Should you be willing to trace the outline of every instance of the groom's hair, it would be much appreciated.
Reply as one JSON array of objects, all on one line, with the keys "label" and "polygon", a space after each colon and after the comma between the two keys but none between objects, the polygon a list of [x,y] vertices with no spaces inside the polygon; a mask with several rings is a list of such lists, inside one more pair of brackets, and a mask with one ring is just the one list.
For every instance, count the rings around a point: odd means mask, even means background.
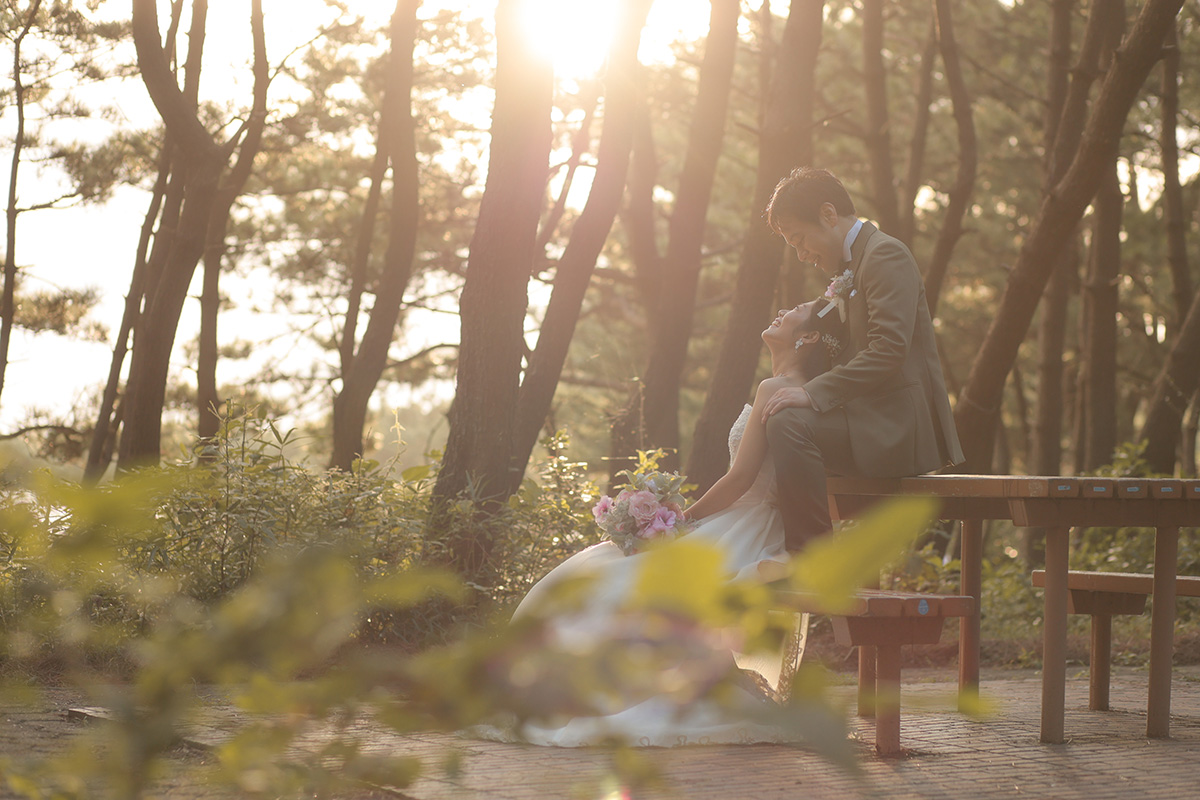
[{"label": "groom's hair", "polygon": [[764,213],[769,226],[778,233],[782,218],[792,218],[801,222],[816,223],[819,217],[819,210],[824,203],[831,203],[840,216],[854,216],[856,212],[854,203],[841,181],[828,170],[811,167],[799,167],[778,183]]}]

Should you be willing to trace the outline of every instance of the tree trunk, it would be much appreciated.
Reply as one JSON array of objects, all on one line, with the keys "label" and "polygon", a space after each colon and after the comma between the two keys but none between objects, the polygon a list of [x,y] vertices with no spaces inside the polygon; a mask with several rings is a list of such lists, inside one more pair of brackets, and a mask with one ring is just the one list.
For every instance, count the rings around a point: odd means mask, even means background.
[{"label": "tree trunk", "polygon": [[[148,276],[147,301],[140,330],[153,331],[153,335],[135,336],[124,410],[124,429],[121,436],[118,469],[124,470],[139,465],[158,462],[160,457],[162,413],[171,352],[181,312],[197,264],[203,255],[221,177],[237,138],[222,146],[216,144],[197,116],[195,105],[199,58],[190,52],[184,90],[180,92],[159,39],[156,0],[133,0],[132,27],[141,76],[168,132],[180,147],[176,173],[185,185],[178,230],[170,239],[168,251],[163,259],[161,274]],[[189,47],[197,47],[203,42],[196,29],[203,29],[202,22],[207,4],[199,1],[193,5],[193,26]]]},{"label": "tree trunk", "polygon": [[1172,278],[1172,296],[1175,307],[1175,315],[1168,327],[1168,339],[1172,341],[1186,315],[1192,292],[1192,280],[1187,250],[1186,229],[1186,218],[1180,181],[1177,130],[1179,123],[1179,48],[1176,27],[1171,26],[1164,45],[1162,67],[1160,145],[1164,185],[1163,192],[1163,204],[1170,271]]},{"label": "tree trunk", "polygon": [[1047,195],[1021,247],[999,307],[982,344],[956,408],[956,423],[968,462],[961,467],[968,471],[984,469],[991,461],[991,448],[1004,380],[1012,366],[1050,272],[1095,193],[1102,175],[1102,167],[1115,161],[1126,115],[1159,55],[1165,34],[1182,4],[1182,0],[1147,0],[1130,34],[1116,56],[1116,64],[1105,77],[1076,154],[1062,180]]},{"label": "tree trunk", "polygon": [[1022,450],[1020,454],[1026,466],[1027,473],[1031,454],[1032,426],[1030,420],[1030,410],[1025,385],[1024,374],[1019,365],[1015,365],[1012,371],[1012,384],[1015,407],[1015,413],[1019,434],[1018,440]]},{"label": "tree trunk", "polygon": [[970,97],[963,75],[954,33],[950,0],[935,0],[939,44],[954,110],[959,151],[958,170],[955,182],[950,191],[944,220],[925,279],[927,299],[930,315],[935,315],[942,287],[955,246],[963,231],[963,222],[974,188],[977,166],[977,145]]},{"label": "tree trunk", "polygon": [[1182,423],[1190,401],[1200,388],[1200,291],[1194,295],[1187,317],[1155,382],[1149,409],[1140,437],[1147,444],[1143,455],[1152,472],[1170,475],[1175,473],[1176,454],[1181,439]]},{"label": "tree trunk", "polygon": [[821,38],[824,0],[792,0],[775,64],[767,79],[758,150],[759,158],[753,204],[743,240],[734,298],[711,385],[697,424],[686,472],[702,493],[725,473],[729,465],[728,432],[750,394],[762,347],[761,332],[769,322],[785,248],[783,241],[762,220],[762,211],[779,181],[796,165],[812,163],[812,123],[814,112],[816,62]]},{"label": "tree trunk", "polygon": [[680,385],[691,331],[706,217],[722,143],[737,41],[737,28],[740,6],[739,0],[712,0],[709,35],[701,68],[697,98],[668,235],[667,251],[663,265],[661,291],[670,295],[670,301],[659,303],[658,312],[652,319],[654,333],[648,365],[619,418],[613,424],[612,472],[623,468],[620,460],[630,457],[634,449],[663,448],[669,452],[663,466],[668,469],[678,466]]},{"label": "tree trunk", "polygon": [[934,76],[934,65],[938,50],[936,14],[931,20],[928,36],[922,49],[913,128],[904,194],[901,206],[901,225],[899,238],[911,246],[916,234],[915,214],[917,197],[923,182],[924,160],[933,100]]},{"label": "tree trunk", "polygon": [[1197,476],[1197,443],[1200,432],[1200,389],[1192,397],[1190,405],[1184,419],[1181,461],[1181,476],[1193,478]]},{"label": "tree trunk", "polygon": [[[512,483],[512,446],[522,358],[525,349],[524,324],[527,307],[527,287],[545,189],[551,143],[550,120],[554,81],[550,65],[529,51],[523,41],[519,0],[500,0],[496,12],[497,67],[488,174],[468,257],[467,278],[460,297],[461,333],[456,394],[449,413],[450,427],[443,465],[434,489],[433,532],[445,535],[446,559],[465,575],[475,574],[486,564],[494,540],[486,520],[497,510]],[[473,524],[451,530],[454,499],[470,499],[475,512]]]},{"label": "tree trunk", "polygon": [[1086,331],[1084,342],[1087,381],[1085,387],[1086,417],[1085,468],[1090,472],[1110,463],[1117,443],[1116,316],[1118,309],[1118,287],[1121,259],[1122,208],[1124,201],[1115,162],[1106,168],[1104,178],[1093,202],[1093,220],[1087,279],[1084,283]]},{"label": "tree trunk", "polygon": [[[583,156],[590,147],[592,138],[591,131],[595,116],[601,97],[601,81],[597,79],[590,82],[580,93],[580,102],[584,109],[584,116],[572,139],[571,153],[565,165],[553,167],[553,173],[565,166],[566,170],[558,196],[541,225],[535,248],[538,257],[545,252],[564,216],[574,180]],[[534,264],[534,271],[540,271],[540,264]],[[603,116],[608,117],[608,108]]]},{"label": "tree trunk", "polygon": [[164,149],[160,158],[159,173],[151,195],[151,202],[142,226],[129,290],[127,295],[119,328],[114,343],[110,367],[95,424],[84,473],[84,482],[98,483],[111,462],[119,426],[114,413],[116,408],[121,376],[130,338],[136,328],[141,314],[147,273],[149,269],[148,254],[155,221],[159,216],[167,190],[171,159],[168,143],[164,143]]},{"label": "tree trunk", "polygon": [[[98,413],[83,479],[89,483],[97,483],[107,470],[114,455],[124,409],[118,402],[121,375],[131,336],[136,337],[147,296],[153,292],[170,237],[170,232],[176,229],[183,195],[182,183],[172,171],[175,160],[175,147],[168,131],[164,136],[159,157],[158,174],[151,195],[151,201],[141,227],[131,280],[118,333],[115,339],[109,372]],[[166,38],[165,52],[173,53],[181,20],[182,3],[177,1],[171,4],[171,17]],[[155,236],[155,224],[161,217],[165,221],[159,225],[159,234]]]},{"label": "tree trunk", "polygon": [[[1047,174],[1051,177],[1046,191],[1050,193],[1066,173],[1077,153],[1088,117],[1088,100],[1092,85],[1102,74],[1101,64],[1110,22],[1123,6],[1123,0],[1093,0],[1078,56],[1062,101],[1060,118],[1054,125],[1055,134],[1052,147],[1047,154],[1048,161]],[[1051,41],[1051,57],[1056,58],[1063,42]],[[1068,31],[1052,35],[1057,40],[1070,35]],[[1069,10],[1055,9],[1055,14],[1070,14]]]},{"label": "tree trunk", "polygon": [[638,48],[650,5],[646,0],[622,0],[620,7],[622,13],[609,57],[603,128],[597,154],[596,170],[587,201],[573,228],[568,243],[556,267],[554,285],[533,353],[521,384],[513,450],[512,490],[516,492],[550,409],[594,267],[617,215],[628,174],[638,102]]},{"label": "tree trunk", "polygon": [[633,264],[639,293],[643,298],[656,298],[660,283],[663,259],[658,240],[657,210],[654,199],[658,171],[655,144],[648,111],[640,103],[634,114],[634,123],[630,170],[628,175],[627,204],[620,212],[623,228],[628,240],[630,258]]},{"label": "tree trunk", "polygon": [[389,163],[388,143],[381,119],[376,144],[376,152],[368,176],[369,186],[356,234],[355,246],[349,267],[350,283],[347,298],[348,304],[339,345],[339,352],[341,372],[344,380],[352,365],[357,342],[357,326],[362,304],[362,298],[367,288],[371,252]]},{"label": "tree trunk", "polygon": [[6,247],[3,276],[3,289],[0,293],[0,394],[3,390],[8,362],[15,311],[15,286],[17,278],[16,250],[17,196],[17,180],[22,150],[25,143],[25,90],[21,78],[23,67],[21,55],[22,44],[32,27],[40,7],[40,0],[34,0],[23,24],[13,41],[13,66],[14,102],[16,109],[17,123],[11,160],[6,213]]},{"label": "tree trunk", "polygon": [[[1053,268],[1043,300],[1039,326],[1036,418],[1032,473],[1044,475],[1058,475],[1061,471],[1064,380],[1063,357],[1066,339],[1066,317],[1071,285],[1071,272],[1075,269],[1073,249],[1068,251]],[[1054,0],[1049,38],[1049,72],[1048,76],[1044,165],[1046,186],[1053,185],[1052,156],[1069,84],[1069,70],[1071,47],[1072,17],[1075,0]]]},{"label": "tree trunk", "polygon": [[884,48],[884,0],[863,0],[863,22],[862,43],[864,60],[863,79],[867,109],[866,148],[871,170],[875,215],[881,229],[890,234],[900,233],[900,220],[892,158],[888,102],[886,83],[887,73],[883,58]]},{"label": "tree trunk", "polygon": [[202,441],[216,436],[220,428],[221,414],[216,375],[218,356],[217,323],[220,307],[219,280],[231,210],[253,170],[253,164],[261,146],[267,111],[267,93],[270,76],[267,61],[262,6],[262,0],[251,0],[251,25],[254,55],[254,98],[252,111],[246,124],[236,163],[220,189],[210,223],[204,255],[204,269],[201,299],[201,325],[197,366],[197,436]]},{"label": "tree trunk", "polygon": [[[419,180],[416,150],[416,127],[411,101],[414,75],[413,51],[417,33],[417,10],[420,0],[398,0],[391,19],[390,37],[389,76],[382,103],[380,149],[388,154],[392,173],[392,194],[389,224],[389,244],[384,258],[383,271],[368,324],[357,352],[344,366],[342,390],[334,400],[332,467],[348,471],[354,460],[364,454],[363,433],[370,397],[382,376],[406,289],[413,273],[419,212]],[[353,323],[348,314],[346,328],[353,335]]]},{"label": "tree trunk", "polygon": [[[1092,472],[1111,462],[1117,442],[1117,399],[1116,370],[1118,287],[1121,264],[1121,239],[1124,199],[1117,170],[1118,162],[1115,158],[1110,164],[1104,165],[1102,179],[1093,202],[1092,229],[1087,278],[1083,286],[1086,331],[1082,344],[1087,378],[1085,389],[1086,415],[1085,468]],[[1124,29],[1124,2],[1116,2],[1117,12],[1109,22],[1107,41],[1102,51],[1102,67],[1108,70]]]},{"label": "tree trunk", "polygon": [[1058,475],[1062,468],[1062,432],[1064,397],[1064,380],[1063,357],[1066,339],[1068,303],[1075,264],[1072,250],[1067,252],[1058,262],[1049,281],[1042,303],[1038,343],[1039,354],[1035,432],[1033,445],[1032,474]]}]

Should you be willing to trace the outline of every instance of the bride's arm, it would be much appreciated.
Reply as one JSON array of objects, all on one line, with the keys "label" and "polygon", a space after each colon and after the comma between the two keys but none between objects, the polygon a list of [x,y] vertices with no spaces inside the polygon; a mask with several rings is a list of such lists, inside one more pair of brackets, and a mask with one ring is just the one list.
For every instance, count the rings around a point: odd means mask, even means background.
[{"label": "bride's arm", "polygon": [[766,403],[783,384],[773,379],[767,379],[760,383],[746,429],[729,471],[723,476],[698,500],[686,510],[685,515],[688,520],[697,520],[723,510],[741,497],[752,485],[760,470],[767,453],[767,443],[762,411]]}]

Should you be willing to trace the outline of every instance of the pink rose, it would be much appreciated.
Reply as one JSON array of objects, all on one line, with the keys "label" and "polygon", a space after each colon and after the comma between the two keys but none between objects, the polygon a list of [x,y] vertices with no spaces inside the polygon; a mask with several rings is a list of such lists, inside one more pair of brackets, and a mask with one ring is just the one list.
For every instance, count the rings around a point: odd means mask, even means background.
[{"label": "pink rose", "polygon": [[651,491],[641,490],[629,495],[629,512],[637,521],[639,525],[643,527],[652,520],[659,509],[660,505],[655,495]]},{"label": "pink rose", "polygon": [[605,516],[610,512],[614,505],[613,499],[607,495],[603,495],[595,505],[592,510],[593,516],[597,523],[600,523]]},{"label": "pink rose", "polygon": [[660,535],[675,528],[677,520],[677,516],[675,512],[665,507],[660,507],[644,530],[644,538],[649,538],[653,536]]}]

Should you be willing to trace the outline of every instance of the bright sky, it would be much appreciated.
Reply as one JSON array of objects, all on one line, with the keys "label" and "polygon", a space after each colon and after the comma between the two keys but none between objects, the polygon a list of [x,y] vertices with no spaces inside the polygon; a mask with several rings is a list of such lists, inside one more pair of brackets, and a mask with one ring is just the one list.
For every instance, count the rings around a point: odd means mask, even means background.
[{"label": "bright sky", "polygon": [[[147,196],[138,190],[122,189],[106,206],[26,213],[19,220],[17,257],[25,288],[98,286],[104,296],[93,317],[115,332],[119,324]],[[6,384],[0,402],[0,432],[11,430],[25,418],[27,408],[35,406],[61,413],[98,391],[106,378],[111,354],[111,343],[81,343],[50,335],[32,337],[17,331],[12,342]],[[582,77],[599,67],[612,29],[611,13],[614,3],[606,0],[530,0],[530,38],[546,44],[561,76]],[[251,50],[247,0],[210,0],[209,29],[202,91],[210,96],[227,86],[238,97],[248,95],[251,78],[247,64]],[[338,15],[321,0],[264,0],[268,55],[272,65],[310,40],[321,26],[334,22]],[[709,4],[700,0],[654,0],[639,55],[646,62],[669,59],[671,42],[702,37],[707,31]],[[153,123],[156,114],[140,82],[132,81],[119,88],[107,85],[102,91],[118,112],[117,124],[144,126]],[[53,192],[52,179],[23,164],[20,179],[21,204],[37,203]],[[495,0],[424,0],[418,14],[429,18],[441,7],[464,8],[487,20],[494,12]],[[396,5],[392,0],[359,0],[350,3],[352,11],[383,24]],[[413,325],[424,330],[436,329],[433,339],[457,338],[457,321],[444,315]],[[193,300],[186,306],[176,345],[193,339],[198,325],[198,305]],[[96,120],[77,126],[73,136],[103,137],[112,128],[103,121]],[[128,0],[105,0],[98,13],[113,17],[128,16]],[[15,121],[11,113],[0,114],[5,137],[14,134]],[[255,318],[246,320],[269,336],[273,322]],[[9,160],[0,165],[0,179],[7,185]],[[226,291],[243,298],[253,287],[240,294],[226,283]],[[187,369],[186,360],[177,355],[177,367]],[[89,399],[83,404],[91,414],[95,403]],[[482,116],[490,114],[490,98]],[[165,14],[168,3],[159,3]]]}]

